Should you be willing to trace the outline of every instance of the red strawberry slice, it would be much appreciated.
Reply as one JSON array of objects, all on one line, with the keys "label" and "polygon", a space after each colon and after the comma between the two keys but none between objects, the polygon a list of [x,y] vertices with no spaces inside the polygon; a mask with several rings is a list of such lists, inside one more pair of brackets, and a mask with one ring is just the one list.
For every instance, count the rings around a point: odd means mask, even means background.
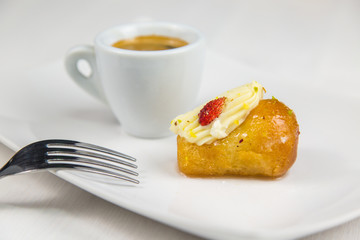
[{"label": "red strawberry slice", "polygon": [[209,124],[221,114],[223,110],[225,103],[226,97],[222,97],[213,100],[207,103],[200,111],[198,115],[200,125],[205,126]]}]

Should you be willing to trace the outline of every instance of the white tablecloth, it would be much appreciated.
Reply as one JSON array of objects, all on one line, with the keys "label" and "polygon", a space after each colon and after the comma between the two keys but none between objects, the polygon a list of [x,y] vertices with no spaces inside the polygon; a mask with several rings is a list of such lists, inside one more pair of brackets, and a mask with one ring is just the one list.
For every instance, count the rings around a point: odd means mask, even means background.
[{"label": "white tablecloth", "polygon": [[[210,49],[279,77],[303,82],[316,87],[326,85],[349,84],[344,89],[349,95],[358,97],[358,89],[351,88],[351,82],[360,78],[360,2],[356,0],[333,1],[321,0],[310,1],[264,0],[247,1],[223,0],[214,1],[198,0],[167,1],[161,0],[144,1],[138,0],[129,1],[117,0],[69,0],[55,1],[37,0],[21,1],[1,0],[0,8],[0,81],[6,81],[20,71],[24,72],[58,60],[63,58],[66,51],[75,44],[92,43],[95,34],[111,26],[123,23],[155,20],[176,22],[191,25],[201,30],[205,35]],[[47,172],[23,175],[0,179],[0,239],[191,239],[198,238],[130,212],[92,195],[70,184]],[[360,239],[360,218],[348,223],[303,239],[338,239],[347,240]],[[0,163],[5,163],[14,152],[0,143]]]}]

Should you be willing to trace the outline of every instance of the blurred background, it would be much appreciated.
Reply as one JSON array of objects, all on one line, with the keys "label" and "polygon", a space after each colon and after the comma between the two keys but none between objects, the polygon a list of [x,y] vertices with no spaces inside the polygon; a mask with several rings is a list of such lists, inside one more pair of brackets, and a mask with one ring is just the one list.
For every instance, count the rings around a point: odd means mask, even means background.
[{"label": "blurred background", "polygon": [[[94,36],[99,32],[111,26],[123,23],[145,21],[171,21],[195,26],[205,34],[208,44],[208,49],[238,62],[292,81],[308,82],[315,86],[323,86],[323,84],[347,84],[351,85],[352,79],[360,79],[360,32],[360,2],[356,0],[346,0],[342,1],[332,0],[298,1],[275,0],[271,1],[259,0],[252,1],[220,0],[146,1],[139,0],[125,1],[118,0],[60,1],[32,0],[28,1],[14,0],[1,0],[0,5],[0,26],[1,42],[0,71],[17,71],[62,59],[66,51],[75,44],[92,43]],[[358,92],[349,86],[340,89],[356,96]]]},{"label": "blurred background", "polygon": [[[180,1],[166,0],[67,0],[57,1],[35,0],[0,0],[0,81],[9,81],[20,74],[63,60],[65,54],[69,48],[77,44],[92,44],[95,35],[99,32],[115,25],[132,22],[159,21],[167,21],[191,25],[203,32],[206,38],[209,56],[229,62],[240,69],[246,69],[286,81],[290,84],[305,84],[312,88],[326,91],[330,94],[341,93],[358,100],[360,95],[354,84],[360,81],[360,0],[293,0],[254,0],[250,1],[236,0],[184,0]],[[198,239],[190,235],[129,212],[95,197],[48,173],[34,176],[26,175],[0,181],[0,213],[1,233],[9,239],[36,239],[75,239]],[[322,233],[311,236],[305,239],[360,239],[360,219]],[[227,75],[226,67],[213,70],[214,75],[220,80],[224,77],[237,79],[242,76]],[[0,144],[0,156],[4,161],[13,152]],[[41,222],[45,228],[38,226],[32,219]],[[15,224],[26,225],[18,230]],[[56,212],[58,217],[52,219],[52,212]],[[75,226],[80,226],[81,231],[75,231]],[[61,196],[54,188],[66,194]]]}]

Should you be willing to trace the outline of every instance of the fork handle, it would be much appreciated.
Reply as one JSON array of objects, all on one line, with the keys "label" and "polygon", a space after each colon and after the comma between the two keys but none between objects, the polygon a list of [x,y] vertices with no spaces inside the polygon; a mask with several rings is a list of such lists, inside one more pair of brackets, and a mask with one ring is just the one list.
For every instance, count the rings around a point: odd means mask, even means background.
[{"label": "fork handle", "polygon": [[[80,45],[72,48],[68,51],[65,60],[65,67],[69,75],[74,81],[78,85],[88,93],[101,101],[105,103],[107,102],[102,87],[97,69],[95,55],[94,51],[94,47],[89,45]],[[83,73],[79,70],[78,65],[80,60],[85,60],[89,65],[91,72],[88,76]]]},{"label": "fork handle", "polygon": [[[35,171],[33,169],[26,171],[21,167],[14,165],[12,166],[11,167],[9,163],[3,167],[0,172],[0,178],[17,174],[31,171]],[[40,170],[39,168],[38,170]]]}]

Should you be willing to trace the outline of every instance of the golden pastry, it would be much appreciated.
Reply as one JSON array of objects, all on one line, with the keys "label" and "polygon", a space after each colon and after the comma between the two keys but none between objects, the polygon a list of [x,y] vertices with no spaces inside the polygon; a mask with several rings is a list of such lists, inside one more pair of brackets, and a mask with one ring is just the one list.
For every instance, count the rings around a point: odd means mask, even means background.
[{"label": "golden pastry", "polygon": [[299,127],[294,112],[284,104],[275,99],[262,100],[263,94],[263,88],[257,81],[229,91],[217,97],[208,103],[175,118],[171,124],[171,130],[178,134],[177,140],[178,154],[178,165],[181,172],[190,176],[218,176],[233,175],[278,177],[284,175],[293,164],[296,158],[299,132]]}]

